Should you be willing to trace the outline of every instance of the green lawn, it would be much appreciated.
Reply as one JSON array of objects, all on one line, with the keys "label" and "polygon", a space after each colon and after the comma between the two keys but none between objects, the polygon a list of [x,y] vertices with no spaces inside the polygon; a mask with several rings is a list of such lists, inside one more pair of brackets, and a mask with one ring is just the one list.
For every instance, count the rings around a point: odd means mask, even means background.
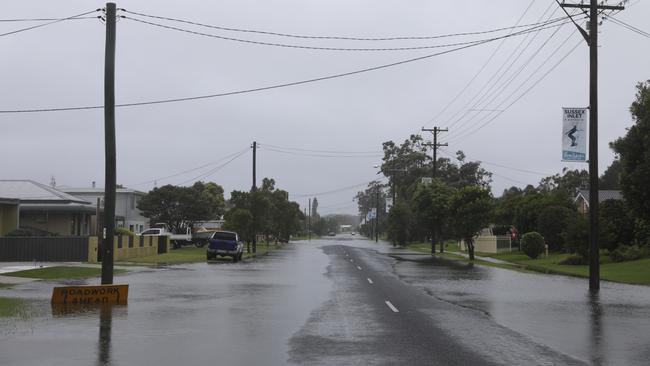
[{"label": "green lawn", "polygon": [[[177,249],[171,250],[170,252],[158,255],[144,257],[132,258],[127,260],[128,262],[142,264],[174,264],[185,263],[206,262],[206,247],[200,248],[192,246],[187,246]],[[244,254],[243,258],[252,258],[258,256],[264,255],[268,252],[278,247],[273,244],[269,245],[267,251],[267,245],[263,243],[257,243],[257,254],[246,253],[246,248],[244,248]],[[233,261],[228,257],[219,257],[213,261],[222,261],[226,262]]]},{"label": "green lawn", "polygon": [[[497,254],[491,253],[477,253],[477,256],[489,257],[505,261],[512,264],[497,264],[477,259],[475,263],[496,267],[517,270],[527,272],[535,272],[559,274],[588,278],[589,274],[589,265],[563,265],[559,263],[570,255],[568,254],[550,253],[548,257],[542,256],[533,260],[521,252],[501,253]],[[601,255],[601,262],[600,271],[601,279],[621,283],[650,285],[650,257],[634,261],[614,263],[608,256]],[[454,254],[458,249],[457,243],[449,241],[446,245],[447,252],[442,256],[452,259],[467,261],[467,258]],[[415,243],[407,246],[408,249],[428,253],[432,252],[430,243]]]},{"label": "green lawn", "polygon": [[[80,278],[97,277],[101,275],[101,268],[89,267],[63,266],[58,266],[54,267],[50,267],[33,269],[3,274],[7,276],[31,278],[44,279],[50,280],[51,279],[63,279]],[[125,272],[124,270],[116,269],[113,273],[121,273]]]},{"label": "green lawn", "polygon": [[23,299],[14,298],[0,297],[0,317],[10,317],[15,316],[21,314],[24,309],[26,303]]}]

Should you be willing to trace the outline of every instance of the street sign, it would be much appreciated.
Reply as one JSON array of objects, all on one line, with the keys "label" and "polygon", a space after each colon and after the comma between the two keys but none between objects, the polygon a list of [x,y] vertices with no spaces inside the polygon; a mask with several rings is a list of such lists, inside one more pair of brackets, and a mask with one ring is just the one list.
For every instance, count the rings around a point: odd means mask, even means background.
[{"label": "street sign", "polygon": [[430,177],[423,177],[421,181],[423,185],[424,184],[431,184],[432,182],[432,178]]},{"label": "street sign", "polygon": [[386,198],[386,209],[387,211],[390,210],[390,209],[393,205],[393,199],[391,198]]},{"label": "street sign", "polygon": [[126,304],[128,296],[128,284],[122,284],[120,285],[108,285],[86,286],[76,286],[54,287],[51,300],[51,304],[62,305],[89,305],[112,304]]},{"label": "street sign", "polygon": [[586,149],[587,145],[586,140],[587,108],[563,108],[562,148],[562,161],[582,162],[586,162]]}]

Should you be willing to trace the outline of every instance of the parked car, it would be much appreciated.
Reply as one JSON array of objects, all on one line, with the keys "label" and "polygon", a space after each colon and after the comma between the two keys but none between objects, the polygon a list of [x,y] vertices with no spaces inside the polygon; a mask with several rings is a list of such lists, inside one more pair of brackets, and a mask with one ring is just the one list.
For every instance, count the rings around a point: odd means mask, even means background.
[{"label": "parked car", "polygon": [[146,230],[138,235],[145,236],[168,236],[170,241],[175,249],[180,248],[184,244],[190,244],[192,240],[191,230],[188,227],[184,233],[173,233],[166,224],[161,223],[157,223],[151,228]]},{"label": "parked car", "polygon": [[336,236],[336,233],[332,231],[327,234],[330,236]]},{"label": "parked car", "polygon": [[227,231],[215,231],[210,238],[208,242],[208,247],[206,253],[207,260],[215,259],[217,256],[224,257],[228,256],[232,258],[234,263],[242,259],[244,245],[239,240],[238,233]]}]

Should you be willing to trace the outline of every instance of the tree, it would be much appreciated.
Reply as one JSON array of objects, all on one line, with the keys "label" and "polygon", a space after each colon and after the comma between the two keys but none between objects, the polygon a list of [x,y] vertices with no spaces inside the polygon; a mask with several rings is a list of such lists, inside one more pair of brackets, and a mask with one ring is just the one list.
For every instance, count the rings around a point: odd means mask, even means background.
[{"label": "tree", "polygon": [[252,228],[253,220],[253,216],[251,212],[247,209],[243,208],[237,208],[230,211],[226,214],[226,222],[224,226],[226,229],[237,232],[242,240],[244,240],[247,244],[251,244],[254,234]]},{"label": "tree", "polygon": [[[441,235],[443,231],[447,226],[449,218],[450,201],[453,194],[453,189],[438,179],[434,179],[431,184],[418,184],[412,199],[411,204],[412,209],[417,228],[422,228],[427,236],[431,238],[432,249],[432,253],[435,253],[435,246],[436,242],[442,239]],[[442,253],[444,245],[441,244],[440,248]]]},{"label": "tree", "polygon": [[453,195],[450,203],[451,221],[451,226],[456,238],[464,240],[467,246],[470,260],[474,260],[474,237],[484,228],[489,224],[492,217],[493,201],[492,197],[489,191],[483,188],[475,186],[467,186],[459,189]]},{"label": "tree", "polygon": [[143,216],[148,217],[153,222],[164,222],[170,227],[172,231],[178,231],[182,230],[186,227],[192,227],[194,222],[198,221],[216,219],[223,213],[224,207],[223,189],[218,185],[212,182],[208,183],[198,182],[190,187],[184,187],[168,185],[153,189],[140,199],[137,207],[143,212]]},{"label": "tree", "polygon": [[311,215],[312,219],[317,218],[319,217],[318,212],[318,205],[319,205],[318,201],[316,197],[314,197],[311,203]]},{"label": "tree", "polygon": [[620,178],[622,171],[622,166],[619,159],[615,159],[612,163],[601,176],[599,179],[599,189],[604,190],[621,190]]},{"label": "tree", "polygon": [[630,210],[627,204],[624,200],[615,200],[611,199],[605,201],[600,204],[599,215],[599,247],[607,249],[611,252],[615,250],[620,245],[633,245],[635,229],[635,219]]},{"label": "tree", "polygon": [[650,174],[650,80],[638,84],[636,98],[630,108],[634,123],[627,131],[626,135],[613,142],[611,146],[618,155],[622,166],[621,179],[621,186],[624,196],[634,213],[645,221],[650,222]]},{"label": "tree", "polygon": [[575,210],[572,210],[566,207],[553,205],[545,207],[539,214],[537,228],[540,235],[545,239],[549,246],[549,250],[556,251],[564,248],[564,240],[561,234],[566,230],[568,219],[570,216],[575,214]]},{"label": "tree", "polygon": [[405,245],[409,239],[411,226],[412,214],[409,206],[405,202],[399,201],[393,205],[388,214],[388,237],[395,243],[401,246]]}]

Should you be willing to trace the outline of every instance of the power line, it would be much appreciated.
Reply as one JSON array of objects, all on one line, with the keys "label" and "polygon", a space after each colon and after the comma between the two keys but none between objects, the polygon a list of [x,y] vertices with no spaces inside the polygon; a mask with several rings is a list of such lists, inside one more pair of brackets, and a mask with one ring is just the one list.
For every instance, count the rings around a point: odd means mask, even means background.
[{"label": "power line", "polygon": [[95,9],[97,10],[90,11],[75,15],[64,18],[58,19],[53,21],[24,28],[0,34],[0,37],[19,33],[55,24],[60,22],[87,15],[96,12],[100,11],[102,9]]},{"label": "power line", "polygon": [[321,153],[344,154],[383,154],[383,151],[345,151],[323,150],[318,150],[299,148],[287,147],[268,144],[264,143],[263,145],[269,147],[286,150],[301,151],[308,152]]},{"label": "power line", "polygon": [[[466,45],[470,45],[482,42],[483,40],[466,41],[439,45],[416,46],[406,47],[380,48],[352,48],[330,47],[308,46],[267,42],[228,37],[205,33],[177,27],[148,21],[131,17],[122,16],[122,18],[157,27],[186,33],[196,35],[224,40],[250,44],[288,48],[313,50],[336,51],[366,52],[389,51],[405,51],[430,49],[452,47]],[[541,25],[553,24],[548,22]],[[565,18],[559,18],[559,21]]]},{"label": "power line", "polygon": [[[491,118],[487,120],[481,125],[477,128],[464,134],[458,136],[454,136],[450,142],[459,140],[469,136],[479,131],[483,128],[489,124],[506,111],[516,103],[533,89],[542,81],[570,55],[582,44],[582,40],[581,40],[571,49],[555,64],[518,97],[509,104],[499,112]],[[508,98],[514,94],[513,92]],[[535,73],[538,71],[536,69]],[[528,81],[527,79],[524,83]],[[543,66],[543,64],[539,67]]]},{"label": "power line", "polygon": [[[518,168],[513,167],[487,161],[474,159],[468,156],[466,156],[470,161],[478,163],[491,165],[511,170],[521,172],[538,175],[545,176],[550,176],[553,174],[549,174],[530,170]],[[454,159],[453,153],[445,149],[440,149],[444,154]]]},{"label": "power line", "polygon": [[[116,104],[115,107],[130,107],[171,103],[198,100],[243,94],[264,91],[306,84],[350,76],[379,70],[419,61],[455,52],[484,44],[501,39],[517,36],[540,29],[548,29],[563,25],[563,24],[542,27],[534,27],[525,31],[522,31],[468,45],[463,46],[448,50],[377,66],[336,74],[293,82],[291,82],[263,87],[220,93],[189,97],[175,98],[151,101]],[[27,109],[0,110],[0,114],[35,113],[102,109],[105,106],[82,106],[78,107],[37,108]]]},{"label": "power line", "polygon": [[[323,36],[303,35],[246,29],[211,25],[192,21],[175,18],[146,14],[122,9],[124,12],[145,17],[156,19],[183,23],[196,26],[220,30],[237,32],[258,34],[303,39],[334,40],[359,41],[384,41],[407,40],[424,40],[446,38],[460,36],[477,35],[493,33],[520,28],[524,28],[542,24],[542,22],[498,28],[490,30],[484,31],[464,32],[451,34],[428,36],[403,36],[381,37],[360,37],[338,36]],[[554,20],[561,20],[564,18],[559,18]]]},{"label": "power line", "polygon": [[332,194],[341,192],[353,189],[364,186],[366,186],[371,183],[376,182],[381,182],[378,180],[374,180],[370,181],[354,185],[341,188],[329,191],[315,193],[303,194],[296,194],[292,195],[293,197],[300,198],[315,196],[319,196]]},{"label": "power line", "polygon": [[[505,43],[507,39],[503,39],[494,50],[478,71],[474,75],[468,82],[465,86],[451,101],[447,103],[443,109],[439,111],[436,115],[428,120],[424,125],[427,126],[434,122],[439,117],[448,110],[469,87],[477,78],[483,71],[494,57],[496,54]],[[532,0],[529,4],[515,24],[516,28],[528,12],[536,0]]]},{"label": "power line", "polygon": [[213,165],[236,155],[240,154],[249,150],[248,146],[247,148],[232,154],[223,157],[219,159],[202,165],[194,168],[162,177],[156,178],[146,181],[134,184],[128,184],[125,186],[136,186],[143,185],[179,176],[202,169],[209,166]]},{"label": "power line", "polygon": [[[498,177],[517,183],[525,185],[528,185],[528,183],[521,181],[502,175],[493,172],[489,172],[489,174]],[[454,158],[450,153],[445,150],[441,149],[445,155],[450,156],[448,157]],[[481,163],[485,163],[487,162],[481,161],[472,161],[475,162]],[[508,168],[511,169],[516,170],[518,169],[512,168]]]},{"label": "power line", "polygon": [[99,16],[76,16],[78,17],[66,18],[14,18],[8,19],[10,18],[0,19],[0,22],[5,22],[9,23],[14,22],[37,22],[44,21],[67,20],[76,20],[93,19],[97,19],[101,17]]},{"label": "power line", "polygon": [[[452,127],[464,117],[467,113],[466,109],[476,107],[478,103],[476,102],[479,97],[480,99],[482,92],[491,85],[494,80],[505,66],[512,58],[522,46],[527,38],[527,36],[521,40],[501,65],[483,85],[476,94],[455,113],[444,123],[440,123],[445,126]],[[542,15],[537,20],[542,20],[545,16],[547,12],[551,9],[551,6],[549,5]],[[464,111],[466,112],[461,116],[450,126],[449,122],[456,119]]]},{"label": "power line", "polygon": [[208,177],[217,172],[232,162],[245,154],[249,149],[247,148],[230,159],[224,163],[212,169],[207,172],[188,180],[182,182],[177,185],[182,185],[186,184],[190,182],[194,182]]},{"label": "power line", "polygon": [[647,38],[650,38],[650,33],[644,31],[629,24],[628,24],[611,16],[606,19],[612,21],[613,23],[629,30],[643,36]]},{"label": "power line", "polygon": [[[539,30],[525,45],[526,40],[529,39],[528,35],[524,37],[497,70],[474,97],[465,105],[467,106],[471,105],[470,109],[480,108],[481,104],[495,88],[529,47],[539,34]],[[467,116],[468,112],[467,111],[449,125],[448,123],[443,123],[451,128],[455,126]],[[544,18],[549,10],[554,6],[551,4],[538,19]],[[448,137],[452,136],[460,130],[461,123]],[[461,113],[465,107],[459,111],[451,118],[453,119]],[[550,19],[557,9],[547,17]]]},{"label": "power line", "polygon": [[280,153],[296,156],[307,156],[311,157],[330,158],[371,158],[375,159],[382,156],[378,154],[370,155],[339,155],[341,154],[333,155],[319,154],[313,153],[297,152],[287,151],[266,147],[261,147],[265,150]]},{"label": "power line", "polygon": [[[484,103],[483,107],[488,107],[506,90],[525,69],[557,33],[560,28],[558,28],[543,42],[519,68],[516,72],[509,76],[505,82],[501,84],[488,100],[485,99],[477,101],[475,105],[477,107]],[[503,104],[532,78],[564,45],[575,33],[575,29],[540,65],[537,69],[532,72],[516,89],[490,112],[488,116],[495,112],[503,112],[500,109]],[[466,125],[477,117],[480,114],[474,114],[473,116],[458,125],[456,130],[447,137],[452,138],[456,135],[463,132],[461,126]],[[502,76],[504,76],[508,71],[507,69]],[[478,123],[482,123],[480,119]]]}]

